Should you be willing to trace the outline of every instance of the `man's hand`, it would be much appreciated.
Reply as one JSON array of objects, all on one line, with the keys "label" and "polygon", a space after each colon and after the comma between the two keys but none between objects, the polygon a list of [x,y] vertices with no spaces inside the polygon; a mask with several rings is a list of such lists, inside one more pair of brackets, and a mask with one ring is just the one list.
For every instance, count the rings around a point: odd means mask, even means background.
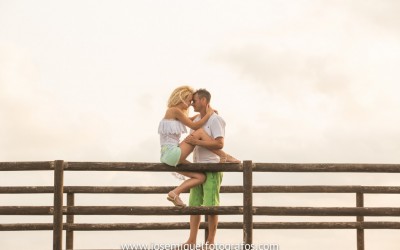
[{"label": "man's hand", "polygon": [[197,139],[195,139],[195,137],[191,134],[187,136],[184,140],[185,142],[194,146],[198,145],[197,144]]}]

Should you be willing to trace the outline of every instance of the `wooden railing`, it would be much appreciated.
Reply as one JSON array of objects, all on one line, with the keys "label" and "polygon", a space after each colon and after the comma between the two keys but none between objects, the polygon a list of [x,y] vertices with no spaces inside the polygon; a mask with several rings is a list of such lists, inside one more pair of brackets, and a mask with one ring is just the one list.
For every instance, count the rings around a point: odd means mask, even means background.
[{"label": "wooden railing", "polygon": [[[112,162],[66,162],[58,160],[46,162],[0,162],[0,171],[33,171],[46,170],[54,172],[54,186],[36,186],[0,187],[0,194],[45,193],[54,193],[54,206],[0,206],[0,215],[53,215],[53,223],[30,223],[0,224],[0,231],[45,230],[53,230],[53,250],[62,250],[63,229],[66,233],[66,249],[73,249],[74,231],[127,230],[158,230],[189,229],[189,223],[114,223],[110,224],[98,223],[74,223],[74,215],[181,215],[198,214],[243,215],[243,222],[219,222],[219,229],[243,229],[243,244],[253,244],[253,229],[357,229],[357,250],[364,250],[364,229],[400,229],[400,222],[364,222],[364,216],[400,216],[400,207],[364,207],[364,194],[400,194],[400,186],[252,186],[252,172],[334,172],[373,173],[400,173],[400,164],[293,164],[271,163],[254,163],[245,160],[242,164],[189,164],[180,166],[179,171],[203,171],[243,172],[243,186],[221,186],[221,193],[243,193],[243,206],[193,207],[181,208],[156,206],[152,207],[134,206],[76,206],[74,202],[75,194],[86,193],[118,193],[153,194],[166,193],[174,187],[165,186],[133,187],[63,186],[64,171],[158,171],[171,172],[177,170],[166,165],[158,163]],[[356,193],[356,207],[291,207],[253,206],[253,193]],[[253,222],[253,217],[258,215],[299,216],[356,216],[356,222]],[[67,194],[67,205],[63,205],[63,194]],[[203,222],[200,227],[207,231],[207,224]],[[66,215],[66,223],[63,222],[63,215]]]}]

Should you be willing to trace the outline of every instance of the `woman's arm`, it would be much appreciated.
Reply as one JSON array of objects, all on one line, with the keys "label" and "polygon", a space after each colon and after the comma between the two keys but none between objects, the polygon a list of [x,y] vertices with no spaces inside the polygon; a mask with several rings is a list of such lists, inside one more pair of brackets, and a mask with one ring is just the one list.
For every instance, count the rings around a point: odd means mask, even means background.
[{"label": "woman's arm", "polygon": [[213,111],[210,107],[209,110],[208,109],[207,114],[198,121],[196,122],[193,121],[183,113],[180,109],[176,108],[173,108],[173,112],[176,119],[177,119],[181,122],[186,126],[194,130],[196,130],[202,127],[207,121],[213,113]]},{"label": "woman's arm", "polygon": [[190,117],[188,118],[192,121],[194,121],[194,119],[199,115],[196,115],[192,117]]}]

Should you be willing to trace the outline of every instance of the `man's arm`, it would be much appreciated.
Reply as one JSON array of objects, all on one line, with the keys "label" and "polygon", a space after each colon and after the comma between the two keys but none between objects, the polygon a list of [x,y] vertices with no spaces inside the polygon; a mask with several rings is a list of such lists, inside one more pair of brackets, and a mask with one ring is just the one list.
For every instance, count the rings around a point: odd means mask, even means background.
[{"label": "man's arm", "polygon": [[186,137],[184,141],[189,144],[196,146],[201,146],[206,148],[210,150],[215,150],[222,149],[224,145],[224,138],[222,137],[218,137],[212,140],[203,140],[195,139],[193,135],[190,135]]}]

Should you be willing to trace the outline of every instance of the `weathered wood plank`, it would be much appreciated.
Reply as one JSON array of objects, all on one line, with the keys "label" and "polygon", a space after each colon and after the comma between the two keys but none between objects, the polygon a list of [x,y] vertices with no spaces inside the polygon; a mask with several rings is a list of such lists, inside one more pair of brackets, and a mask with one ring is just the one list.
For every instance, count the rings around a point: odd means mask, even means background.
[{"label": "weathered wood plank", "polygon": [[253,186],[253,193],[362,193],[366,194],[368,193],[373,194],[371,193],[378,194],[400,194],[400,186]]},{"label": "weathered wood plank", "polygon": [[[182,208],[154,206],[155,207],[141,206],[124,207],[120,206],[77,206],[73,207],[63,207],[63,214],[86,215],[179,215],[202,214],[219,214],[224,215],[231,214],[243,214],[243,208],[239,206],[202,207],[188,207]],[[258,206],[253,208],[253,215],[265,215],[288,216],[400,216],[400,208],[396,207],[366,207],[362,208],[342,207],[262,207]],[[53,215],[53,207],[45,206],[2,206],[0,209],[0,215]]]},{"label": "weathered wood plank", "polygon": [[[357,250],[364,250],[364,231],[361,227],[357,229]],[[360,208],[364,207],[364,197],[363,193],[356,193],[356,205],[358,208],[362,207]],[[364,217],[362,216],[357,216],[357,222],[361,222],[360,223],[364,222]]]},{"label": "weathered wood plank", "polygon": [[12,224],[0,224],[0,231],[26,231],[49,230],[53,230],[53,224],[51,223],[16,223]]},{"label": "weathered wood plank", "polygon": [[199,163],[181,164],[176,167],[172,167],[162,163],[149,163],[127,162],[67,162],[64,170],[75,171],[139,171],[164,172],[187,171],[195,171],[202,172],[207,171],[212,172],[212,171],[235,172],[242,172],[242,164],[228,163]]},{"label": "weathered wood plank", "polygon": [[36,162],[0,162],[0,171],[28,171],[47,170],[54,170],[54,162],[52,161],[40,161]]},{"label": "weathered wood plank", "polygon": [[400,208],[386,207],[366,207],[362,208],[352,207],[253,207],[253,211],[254,215],[265,215],[288,216],[400,216]]},{"label": "weathered wood plank", "polygon": [[400,229],[400,222],[359,222],[361,223],[355,222],[254,222],[254,229],[356,229],[360,228],[369,229]]},{"label": "weathered wood plank", "polygon": [[53,193],[54,191],[54,187],[52,186],[3,186],[1,187],[0,188],[0,194],[18,194],[37,193]]},{"label": "weathered wood plank", "polygon": [[[376,194],[400,194],[400,186],[278,186],[253,186],[253,193],[353,193]],[[106,193],[149,194],[163,194],[172,190],[176,186],[64,186],[64,193]],[[4,186],[0,188],[0,194],[48,193],[54,193],[54,186]],[[220,193],[243,193],[243,186],[221,186]],[[189,191],[185,191],[187,194]]]},{"label": "weathered wood plank", "polygon": [[[66,232],[66,249],[73,249],[74,239],[74,232],[71,230],[67,229]],[[67,196],[67,207],[70,207],[75,205],[75,194],[73,193],[68,193]],[[74,215],[67,215],[67,223],[69,224],[73,224],[74,222]]]},{"label": "weathered wood plank", "polygon": [[[83,223],[67,224],[66,226],[69,230],[78,231],[109,231],[132,230],[170,230],[189,229],[191,225],[187,222],[169,222],[167,223],[121,223],[105,224],[101,224]],[[207,223],[203,222],[200,225],[200,229],[204,229],[207,227]],[[241,229],[240,227],[234,229]]]},{"label": "weathered wood plank", "polygon": [[[400,222],[364,222],[360,223],[356,222],[253,222],[254,229],[355,229],[359,228],[368,229],[400,229]],[[167,223],[95,223],[63,223],[63,230],[84,231],[111,231],[134,230],[172,230],[189,229],[189,223],[183,222],[171,222]],[[15,224],[0,224],[0,231],[20,231],[53,230],[53,223],[17,223]],[[243,222],[219,222],[218,229],[243,229]],[[204,221],[200,225],[200,229],[204,229],[208,226]]]},{"label": "weathered wood plank", "polygon": [[250,161],[245,161],[244,163],[243,178],[243,187],[244,191],[243,196],[243,242],[246,244],[252,244],[253,242],[253,214],[252,210],[253,204],[253,195],[252,197],[253,192],[252,171],[252,162]]},{"label": "weathered wood plank", "polygon": [[[161,163],[131,162],[65,162],[65,170],[76,171],[159,171],[172,172],[176,170],[183,171],[213,171],[236,172],[243,172],[243,164],[225,163],[199,163],[183,164],[175,168],[169,166]],[[375,173],[400,173],[400,164],[375,164],[331,163],[254,163],[253,172],[358,172],[362,173],[366,172]],[[19,171],[42,170],[54,170],[54,161],[39,161],[37,162],[0,162],[0,171]]]},{"label": "weathered wood plank", "polygon": [[73,207],[68,207],[65,214],[84,215],[188,215],[192,214],[201,215],[219,214],[222,215],[238,215],[243,213],[243,209],[239,206],[199,207],[191,207],[179,208],[175,207],[149,206],[88,206],[75,206]]},{"label": "weathered wood plank", "polygon": [[255,163],[254,172],[354,172],[363,173],[367,172],[372,173],[400,173],[400,164],[347,164],[317,163],[313,164],[309,163],[305,164],[306,163]]},{"label": "weathered wood plank", "polygon": [[53,215],[53,207],[51,206],[0,206],[0,215]]},{"label": "weathered wood plank", "polygon": [[63,171],[64,163],[62,160],[55,161],[54,180],[54,203],[53,226],[53,250],[62,250],[62,243],[63,223],[63,177],[64,169]]}]

